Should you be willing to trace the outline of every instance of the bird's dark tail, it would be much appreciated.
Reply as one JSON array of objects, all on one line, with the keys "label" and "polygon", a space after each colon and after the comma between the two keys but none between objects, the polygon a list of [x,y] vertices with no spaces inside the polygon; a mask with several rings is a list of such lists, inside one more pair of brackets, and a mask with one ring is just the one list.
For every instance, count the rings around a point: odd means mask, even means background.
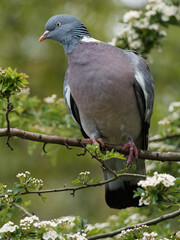
[{"label": "bird's dark tail", "polygon": [[[106,202],[110,208],[121,209],[133,206],[138,206],[139,200],[139,198],[133,198],[134,192],[137,188],[137,183],[144,178],[123,176],[116,180],[105,185],[105,196]],[[107,166],[114,170],[118,171],[124,169],[125,161],[120,159],[112,158],[114,159],[110,159],[105,162]],[[136,170],[134,172],[131,168],[129,172],[134,173],[142,174],[145,175],[145,164],[144,160],[138,158],[136,166]],[[105,181],[113,177],[113,174],[108,171],[109,170],[104,169],[103,172]]]}]

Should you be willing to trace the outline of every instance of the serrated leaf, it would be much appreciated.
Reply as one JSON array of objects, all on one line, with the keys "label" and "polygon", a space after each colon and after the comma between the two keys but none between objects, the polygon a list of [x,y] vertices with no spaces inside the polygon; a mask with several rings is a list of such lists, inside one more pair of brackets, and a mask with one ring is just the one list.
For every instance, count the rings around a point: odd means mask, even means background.
[{"label": "serrated leaf", "polygon": [[72,184],[80,184],[82,182],[78,179],[76,179],[72,181]]}]

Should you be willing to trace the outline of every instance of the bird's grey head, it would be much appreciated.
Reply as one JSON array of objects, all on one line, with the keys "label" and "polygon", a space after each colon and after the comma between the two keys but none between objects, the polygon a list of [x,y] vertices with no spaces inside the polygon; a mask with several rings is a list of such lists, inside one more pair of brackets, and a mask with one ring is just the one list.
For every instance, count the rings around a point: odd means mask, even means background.
[{"label": "bird's grey head", "polygon": [[81,39],[85,36],[89,36],[90,38],[90,35],[85,26],[76,18],[72,16],[63,14],[61,15],[57,15],[50,18],[47,22],[45,26],[46,31],[44,33],[40,38],[40,42],[46,39],[51,39],[59,42],[64,47],[66,54],[70,53]]}]

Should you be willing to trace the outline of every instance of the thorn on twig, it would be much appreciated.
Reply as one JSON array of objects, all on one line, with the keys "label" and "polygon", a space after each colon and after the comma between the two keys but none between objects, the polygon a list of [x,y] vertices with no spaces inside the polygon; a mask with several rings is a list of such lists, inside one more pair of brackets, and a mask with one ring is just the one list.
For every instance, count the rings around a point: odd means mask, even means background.
[{"label": "thorn on twig", "polygon": [[14,150],[11,146],[9,142],[10,136],[8,136],[6,142],[7,145],[10,149],[12,152]]},{"label": "thorn on twig", "polygon": [[87,152],[86,148],[85,148],[83,153],[77,154],[77,156],[85,156],[85,155]]},{"label": "thorn on twig", "polygon": [[75,190],[73,190],[72,193],[70,193],[74,198],[75,196]]},{"label": "thorn on twig", "polygon": [[47,143],[44,143],[42,148],[44,153],[48,153],[47,152],[45,148]]},{"label": "thorn on twig", "polygon": [[7,98],[7,102],[6,113],[6,117],[7,127],[7,131],[10,132],[10,127],[9,114],[11,110],[12,112],[13,106],[12,104],[9,100],[9,98]]},{"label": "thorn on twig", "polygon": [[68,147],[70,146],[64,141],[64,143],[66,147],[68,150],[72,150],[72,147]]}]

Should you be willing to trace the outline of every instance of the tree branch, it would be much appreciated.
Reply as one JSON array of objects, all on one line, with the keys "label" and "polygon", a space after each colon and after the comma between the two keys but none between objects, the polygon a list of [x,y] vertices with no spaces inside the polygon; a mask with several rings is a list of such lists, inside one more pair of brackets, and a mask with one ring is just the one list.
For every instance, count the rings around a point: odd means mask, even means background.
[{"label": "tree branch", "polygon": [[174,218],[180,215],[180,208],[179,210],[166,214],[154,219],[141,223],[129,226],[124,227],[120,229],[110,232],[102,234],[98,234],[88,238],[88,240],[102,239],[103,238],[112,237],[116,235],[121,233],[124,229],[124,231],[128,229],[132,229],[136,227],[140,227],[144,225],[148,226],[157,224],[158,223],[166,220],[172,218]]},{"label": "tree branch", "polygon": [[29,212],[23,207],[15,203],[13,203],[14,206],[18,208],[22,211],[24,212],[24,214],[30,217],[31,217],[34,215]]},{"label": "tree branch", "polygon": [[[88,184],[75,187],[67,187],[56,189],[51,189],[35,191],[29,191],[27,188],[25,192],[21,192],[20,195],[35,194],[41,195],[42,194],[46,193],[63,192],[72,191],[74,193],[79,190],[94,187],[101,186],[116,180],[117,179],[126,176],[133,177],[144,178],[145,180],[146,176],[144,175],[133,173],[121,173],[123,174],[118,174],[114,177],[111,178],[107,180],[102,181],[95,183]],[[5,196],[4,194],[0,194],[0,197],[4,197]]]},{"label": "tree branch", "polygon": [[102,167],[112,173],[115,177],[116,178],[117,176],[116,172],[111,169],[111,168],[106,165],[105,161],[99,158],[95,155],[90,152],[82,142],[81,140],[77,140],[81,143],[82,147],[86,150],[84,151],[87,152],[92,156],[90,157],[94,158],[102,164]]},{"label": "tree branch", "polygon": [[150,138],[149,141],[150,142],[159,142],[164,141],[169,139],[173,139],[180,138],[180,134],[170,134],[172,135],[168,135],[164,137],[157,137],[159,138],[154,137]]},{"label": "tree branch", "polygon": [[[92,142],[89,138],[89,140],[82,140],[81,143],[77,140],[78,139],[63,137],[55,136],[51,136],[43,134],[30,132],[15,128],[10,128],[10,130],[8,133],[6,128],[1,128],[0,131],[0,137],[8,136],[13,137],[11,136],[16,136],[20,138],[38,142],[54,144],[65,145],[78,147],[82,147],[82,145],[81,145],[82,142],[85,146],[88,144],[92,144]],[[153,152],[141,150],[139,150],[138,153],[140,158],[145,159],[160,161],[180,161],[180,153],[170,152],[162,152],[164,153],[157,152]],[[123,154],[128,155],[129,151],[127,150],[122,150],[122,146],[110,144],[106,143],[105,145],[106,149],[110,150],[114,149],[114,150]]]}]

